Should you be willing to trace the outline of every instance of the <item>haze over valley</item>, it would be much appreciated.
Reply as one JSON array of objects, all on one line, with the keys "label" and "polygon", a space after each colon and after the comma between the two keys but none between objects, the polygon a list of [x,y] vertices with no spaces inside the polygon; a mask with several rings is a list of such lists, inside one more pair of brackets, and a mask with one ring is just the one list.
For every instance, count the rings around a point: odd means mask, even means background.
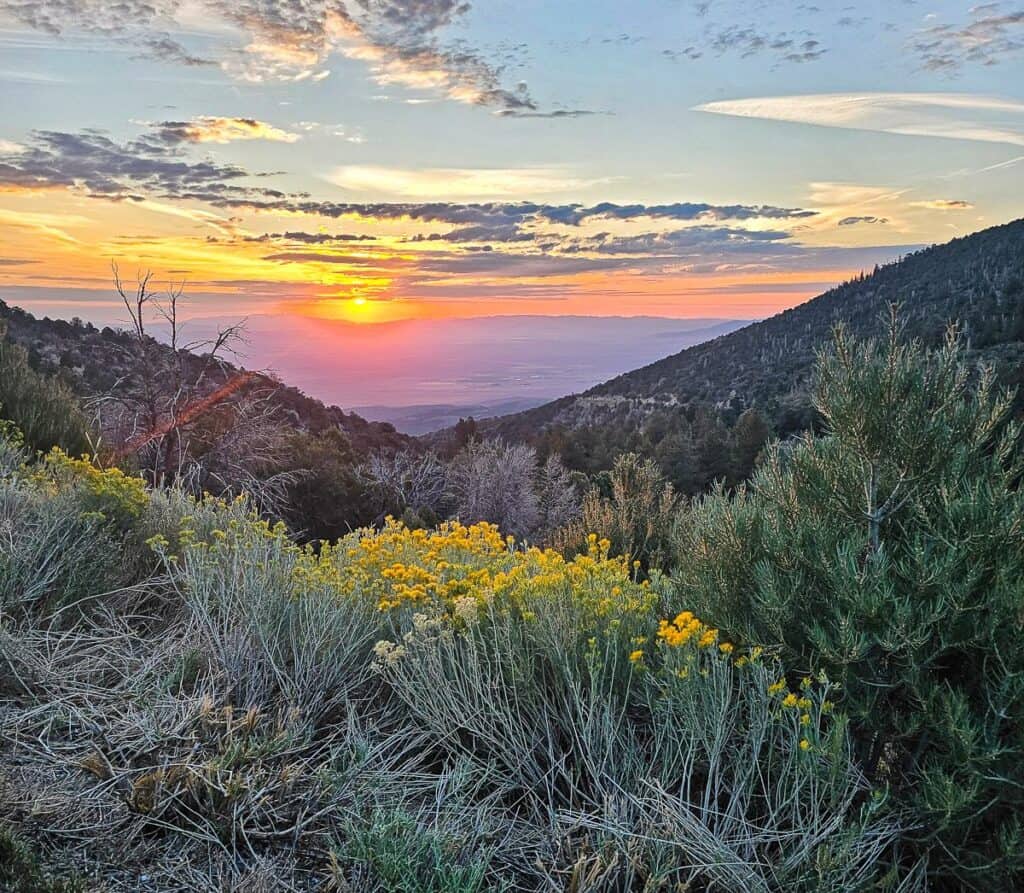
[{"label": "haze over valley", "polygon": [[[249,366],[268,369],[287,382],[324,401],[352,409],[372,420],[392,421],[406,433],[418,434],[454,423],[461,416],[500,415],[586,389],[616,375],[741,326],[745,321],[703,319],[681,320],[651,318],[497,317],[456,320],[417,320],[369,325],[281,316],[253,316],[245,321],[246,342],[240,349],[240,360]],[[199,319],[185,326],[186,337],[207,337],[219,321]]]}]

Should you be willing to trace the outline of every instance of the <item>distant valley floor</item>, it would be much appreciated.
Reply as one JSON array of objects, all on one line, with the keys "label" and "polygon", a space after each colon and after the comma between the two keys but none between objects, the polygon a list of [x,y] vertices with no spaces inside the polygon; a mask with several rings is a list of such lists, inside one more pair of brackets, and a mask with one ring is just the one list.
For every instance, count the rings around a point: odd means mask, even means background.
[{"label": "distant valley floor", "polygon": [[[581,392],[600,382],[749,324],[745,320],[656,318],[652,317],[508,316],[465,319],[419,320],[373,325],[363,325],[294,316],[252,316],[246,323],[247,346],[239,362],[250,368],[266,369],[318,399],[356,411],[370,420],[388,421],[407,434],[420,434],[444,428],[469,415],[479,418],[523,411],[564,395]],[[195,338],[218,321],[197,319],[189,324]]]}]

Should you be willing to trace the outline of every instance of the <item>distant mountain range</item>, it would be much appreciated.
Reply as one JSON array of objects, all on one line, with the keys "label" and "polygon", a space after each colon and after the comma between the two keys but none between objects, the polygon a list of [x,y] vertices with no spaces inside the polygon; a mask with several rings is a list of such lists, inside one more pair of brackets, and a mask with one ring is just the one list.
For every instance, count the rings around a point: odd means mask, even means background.
[{"label": "distant mountain range", "polygon": [[949,323],[956,323],[976,358],[994,364],[1003,381],[1014,386],[1024,379],[1024,218],[917,252],[839,286],[795,308],[679,352],[584,391],[531,409],[488,421],[482,427],[484,433],[531,441],[552,429],[595,429],[607,424],[642,426],[643,420],[659,410],[689,406],[713,408],[732,418],[752,406],[784,432],[791,426],[786,416],[806,419],[816,352],[830,341],[832,328],[841,323],[856,337],[874,336],[882,332],[887,306],[898,302],[906,334],[931,346],[941,340]]},{"label": "distant mountain range", "polygon": [[[537,406],[567,391],[587,386],[680,347],[698,343],[746,324],[744,320],[698,319],[521,316],[409,321],[369,325],[297,316],[256,315],[245,321],[245,357],[280,381],[278,400],[295,428],[314,431],[335,424],[347,432],[356,449],[404,445],[406,436],[423,434],[454,424],[460,418],[497,416]],[[37,368],[63,375],[84,398],[97,395],[132,373],[128,337],[119,329],[38,317],[0,301],[0,320],[6,320],[11,338],[27,347]],[[205,340],[236,320],[197,318],[184,324],[188,340]],[[161,325],[155,321],[148,330],[158,339],[163,338]],[[366,403],[347,413],[336,404],[353,405],[361,401]]]}]

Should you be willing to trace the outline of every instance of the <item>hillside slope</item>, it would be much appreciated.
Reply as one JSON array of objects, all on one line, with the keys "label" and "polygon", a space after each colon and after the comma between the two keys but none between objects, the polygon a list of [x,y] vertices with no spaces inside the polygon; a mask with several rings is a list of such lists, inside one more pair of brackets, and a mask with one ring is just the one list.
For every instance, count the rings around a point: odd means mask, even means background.
[{"label": "hillside slope", "polygon": [[[138,373],[135,340],[128,332],[107,327],[100,329],[91,324],[37,317],[0,299],[0,324],[6,325],[8,337],[28,350],[31,364],[40,371],[60,375],[81,398],[95,397],[110,391],[114,386],[131,388],[133,379]],[[255,378],[255,386],[272,389],[272,399],[285,423],[296,430],[317,434],[332,428],[342,429],[355,451],[364,453],[381,448],[403,448],[413,443],[412,439],[398,432],[387,422],[370,422],[358,415],[324,403],[261,372]],[[221,362],[211,375],[202,356],[180,352],[180,356],[194,368],[196,378],[205,369],[210,391],[241,370],[233,364]],[[172,349],[164,344],[163,349],[169,353]]]},{"label": "hillside slope", "polygon": [[950,322],[956,322],[977,358],[992,361],[1008,384],[1018,383],[1024,345],[1024,223],[1022,219],[920,251],[839,286],[795,308],[618,377],[578,395],[569,396],[534,409],[482,423],[481,430],[513,439],[534,439],[552,427],[570,430],[612,424],[639,424],[651,414],[667,407],[696,406],[715,408],[732,418],[748,407],[755,407],[783,432],[799,426],[797,419],[806,419],[809,380],[816,351],[829,342],[832,327],[840,322],[858,338],[879,334],[887,306],[897,301],[907,335],[931,345],[941,338]]}]

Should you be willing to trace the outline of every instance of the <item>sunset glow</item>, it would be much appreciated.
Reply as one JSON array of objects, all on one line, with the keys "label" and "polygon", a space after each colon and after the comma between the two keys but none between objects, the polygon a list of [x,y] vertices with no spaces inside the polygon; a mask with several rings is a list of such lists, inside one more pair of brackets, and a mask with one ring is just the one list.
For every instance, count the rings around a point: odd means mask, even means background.
[{"label": "sunset glow", "polygon": [[[248,16],[217,0],[170,4],[158,16],[148,4],[38,3],[0,2],[4,123],[0,131],[0,295],[37,312],[108,320],[118,312],[110,290],[110,263],[186,285],[191,316],[286,314],[363,323],[517,314],[757,318],[797,304],[837,282],[919,247],[1008,219],[1019,210],[1024,114],[1018,20],[947,1],[932,9],[864,10],[856,17],[774,3],[757,24],[739,3],[694,4],[655,0],[632,12],[613,3],[586,4],[586,16],[529,3],[519,11],[433,1],[408,7],[317,1],[300,24],[273,3]],[[150,54],[131,54],[130,42],[155,47]]]}]

